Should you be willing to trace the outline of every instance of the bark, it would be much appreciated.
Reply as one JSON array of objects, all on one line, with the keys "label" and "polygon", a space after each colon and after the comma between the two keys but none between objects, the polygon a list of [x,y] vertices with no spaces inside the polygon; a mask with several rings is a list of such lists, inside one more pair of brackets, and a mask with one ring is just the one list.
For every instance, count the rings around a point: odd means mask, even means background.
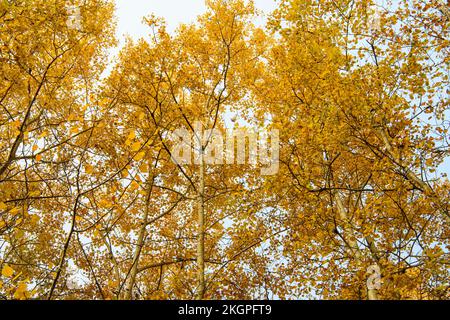
[{"label": "bark", "polygon": [[[339,216],[342,222],[342,226],[344,235],[344,241],[349,249],[352,253],[356,260],[358,264],[362,265],[362,259],[359,247],[358,246],[356,240],[353,239],[352,234],[353,234],[351,224],[347,214],[347,210],[345,208],[338,191],[335,191],[334,196],[336,203]],[[368,242],[370,250],[375,259],[378,261],[378,256],[376,248],[374,243],[371,238],[366,238],[367,243]],[[367,293],[368,297],[368,300],[379,300],[379,294],[377,289],[368,289]]]},{"label": "bark", "polygon": [[197,273],[198,281],[197,296],[197,300],[202,300],[204,296],[205,290],[204,260],[205,221],[205,177],[204,150],[202,146],[200,157],[199,175],[200,183],[198,194],[198,231],[197,254],[197,266],[198,268]]},{"label": "bark", "polygon": [[145,202],[145,206],[144,215],[142,220],[142,224],[139,231],[137,242],[135,250],[133,257],[133,264],[130,273],[130,277],[125,294],[125,300],[130,300],[134,297],[132,294],[138,272],[139,261],[143,246],[146,235],[146,226],[148,225],[149,207],[150,200],[153,187],[154,179],[155,178],[151,177],[148,182],[147,193]]}]

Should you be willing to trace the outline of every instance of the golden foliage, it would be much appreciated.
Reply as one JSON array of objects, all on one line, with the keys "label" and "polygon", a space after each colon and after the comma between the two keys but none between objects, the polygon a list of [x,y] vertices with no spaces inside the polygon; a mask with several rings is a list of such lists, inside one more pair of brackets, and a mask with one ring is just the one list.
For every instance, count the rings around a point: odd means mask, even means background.
[{"label": "golden foliage", "polygon": [[[449,219],[450,183],[439,167],[449,159],[448,116],[449,20],[438,1],[408,1],[391,8],[375,7],[376,1],[321,0],[282,0],[263,30],[253,24],[257,13],[251,0],[207,0],[208,9],[195,23],[182,25],[173,33],[168,33],[163,19],[152,16],[145,18],[152,39],[127,42],[107,78],[101,78],[107,62],[107,49],[115,45],[112,1],[91,0],[80,3],[81,30],[69,26],[65,0],[0,1],[0,265],[1,269],[0,296],[7,299],[259,299],[273,298],[380,299],[449,299]],[[185,165],[172,162],[173,141],[167,138],[171,131],[183,127],[191,131],[198,120],[207,128],[225,129],[229,110],[254,127],[280,130],[280,171],[275,175],[262,177],[256,165]],[[368,268],[375,264],[381,268],[381,288],[371,291],[367,289]]]}]

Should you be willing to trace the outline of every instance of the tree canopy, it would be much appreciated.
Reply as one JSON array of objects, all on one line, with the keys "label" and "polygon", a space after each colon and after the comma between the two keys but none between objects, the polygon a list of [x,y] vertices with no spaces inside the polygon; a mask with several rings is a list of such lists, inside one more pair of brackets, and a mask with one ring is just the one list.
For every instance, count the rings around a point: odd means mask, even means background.
[{"label": "tree canopy", "polygon": [[[449,299],[449,257],[450,183],[445,172],[450,159],[449,128],[450,12],[444,0],[417,0],[394,2],[367,0],[281,0],[263,26],[254,22],[259,14],[251,0],[207,0],[207,11],[193,23],[180,25],[173,33],[168,32],[163,17],[146,16],[149,39],[128,40],[115,62],[108,59],[109,49],[116,47],[114,3],[106,0],[77,1],[2,0],[0,10],[0,299]],[[207,157],[218,156],[223,147],[211,133],[199,137],[198,132],[224,132],[228,130],[278,132],[277,172],[261,174],[262,163],[251,162],[251,151],[240,161],[210,163]],[[185,148],[195,161],[184,163],[176,160],[177,142],[172,133],[181,128],[195,139]],[[251,133],[242,139],[247,151],[251,150]]]}]

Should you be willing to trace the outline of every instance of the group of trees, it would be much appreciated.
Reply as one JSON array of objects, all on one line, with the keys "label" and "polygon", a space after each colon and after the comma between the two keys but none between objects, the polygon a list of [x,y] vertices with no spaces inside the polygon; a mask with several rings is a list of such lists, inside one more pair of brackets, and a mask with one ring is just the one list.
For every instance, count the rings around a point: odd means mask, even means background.
[{"label": "group of trees", "polygon": [[[363,0],[281,0],[264,27],[254,26],[256,11],[251,0],[207,0],[208,11],[191,24],[182,25],[172,34],[166,30],[163,18],[146,17],[150,40],[128,41],[114,64],[108,62],[108,49],[114,46],[114,5],[108,0],[75,1],[80,21],[79,29],[69,24],[68,0],[2,0],[0,4],[0,293],[1,299],[287,299],[304,298],[349,299],[447,299],[449,295],[449,222],[450,182],[438,168],[449,158],[449,110],[450,16],[447,2],[438,0],[381,1]],[[275,175],[261,176],[260,165],[248,164],[209,165],[203,161],[212,136],[198,140],[194,164],[173,161],[174,143],[169,134],[182,126],[195,135],[197,122],[205,129],[225,130],[229,112],[249,126],[263,130],[280,130],[279,170]],[[379,286],[366,286],[373,266],[381,273]],[[106,78],[105,69],[112,64]]]}]

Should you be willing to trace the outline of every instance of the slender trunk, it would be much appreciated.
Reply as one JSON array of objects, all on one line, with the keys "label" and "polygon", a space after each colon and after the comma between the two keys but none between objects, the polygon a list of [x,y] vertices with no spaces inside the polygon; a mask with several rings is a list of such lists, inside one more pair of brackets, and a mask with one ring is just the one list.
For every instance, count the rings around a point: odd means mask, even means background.
[{"label": "slender trunk", "polygon": [[205,229],[205,189],[205,177],[204,150],[202,145],[200,157],[199,176],[200,182],[198,198],[198,224],[197,257],[198,275],[197,273],[198,281],[197,296],[197,300],[202,300],[204,295],[205,287],[204,262],[204,251]]},{"label": "slender trunk", "polygon": [[368,289],[368,300],[377,300],[381,299],[379,297],[378,290],[376,289]]},{"label": "slender trunk", "polygon": [[[377,264],[379,268],[379,262],[380,258],[379,253],[375,245],[375,243],[372,237],[368,236],[365,238],[369,246],[369,249],[372,255],[372,256],[377,263]],[[378,300],[380,299],[378,291],[378,289],[374,288],[368,288],[368,300]],[[381,268],[380,271],[381,273]]]},{"label": "slender trunk", "polygon": [[[351,225],[345,208],[338,191],[335,191],[334,196],[336,203],[340,219],[342,220],[342,226],[344,233],[344,240],[348,248],[349,248],[356,260],[359,265],[362,265],[362,259],[359,247],[356,240],[352,236],[353,234]],[[368,288],[367,295],[368,300],[379,300],[378,290],[374,288]],[[374,242],[370,238],[366,238],[369,244],[370,249],[372,254],[377,260],[377,255],[375,246]]]},{"label": "slender trunk", "polygon": [[149,204],[151,196],[153,185],[153,178],[149,178],[147,189],[147,193],[145,203],[145,209],[141,227],[139,231],[137,242],[135,250],[133,257],[133,264],[130,273],[130,277],[125,294],[125,300],[130,300],[133,298],[132,293],[138,271],[139,261],[146,234],[146,227],[148,223],[149,209]]},{"label": "slender trunk", "polygon": [[335,191],[334,196],[336,203],[340,219],[342,222],[343,234],[344,240],[347,246],[350,250],[352,254],[357,260],[359,263],[361,256],[356,240],[352,238],[353,233],[351,229],[352,228],[345,208],[342,201],[338,191]]}]

